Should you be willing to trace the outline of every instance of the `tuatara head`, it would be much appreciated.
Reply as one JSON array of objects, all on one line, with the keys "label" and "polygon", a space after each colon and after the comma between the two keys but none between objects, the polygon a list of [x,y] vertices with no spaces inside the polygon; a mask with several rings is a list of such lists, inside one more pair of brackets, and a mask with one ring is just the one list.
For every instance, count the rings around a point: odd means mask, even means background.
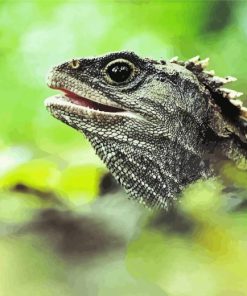
[{"label": "tuatara head", "polygon": [[[213,147],[210,143],[218,137],[217,132],[218,125],[211,120],[225,121],[222,116],[215,120],[214,112],[221,114],[222,109],[219,103],[214,101],[214,93],[223,98],[227,96],[227,90],[220,90],[220,86],[232,78],[217,83],[215,76],[211,73],[204,73],[205,61],[195,58],[187,62],[180,62],[176,60],[166,61],[159,61],[142,58],[131,52],[117,52],[94,58],[74,59],[52,68],[48,76],[48,86],[61,91],[61,94],[46,98],[46,106],[53,116],[85,134],[99,156],[130,196],[148,205],[167,208],[168,204],[177,198],[182,189],[188,184],[200,178],[206,178],[214,174],[207,155],[210,145],[210,154]],[[240,107],[232,105],[235,113],[234,117],[241,115]],[[230,91],[231,96],[235,93]]]}]

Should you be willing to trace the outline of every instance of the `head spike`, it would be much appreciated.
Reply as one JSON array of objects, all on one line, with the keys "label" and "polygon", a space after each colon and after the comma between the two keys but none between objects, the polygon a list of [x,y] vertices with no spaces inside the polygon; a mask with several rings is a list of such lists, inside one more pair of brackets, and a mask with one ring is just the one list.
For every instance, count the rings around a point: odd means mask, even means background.
[{"label": "head spike", "polygon": [[208,66],[209,62],[209,58],[205,58],[207,59],[201,60],[197,63],[202,67],[200,68],[204,69]]},{"label": "head spike", "polygon": [[214,76],[215,75],[215,71],[213,70],[208,70],[210,71],[204,70],[204,73],[208,74],[210,76]]},{"label": "head spike", "polygon": [[231,99],[235,99],[243,95],[243,93],[242,92],[238,92],[230,89],[224,88],[220,88],[218,89],[221,94],[222,92],[222,96],[225,98]]},{"label": "head spike", "polygon": [[233,82],[237,81],[237,78],[232,76],[228,76],[224,78],[227,80],[227,83]]},{"label": "head spike", "polygon": [[240,116],[242,116],[246,121],[247,119],[247,108],[246,107],[242,107],[240,110]]},{"label": "head spike", "polygon": [[[244,93],[222,87],[228,83],[238,80],[234,77],[230,76],[222,77],[216,76],[214,70],[208,70],[204,69],[208,66],[209,58],[204,58],[206,59],[201,60],[199,55],[185,61],[179,60],[177,56],[170,59],[170,62],[183,66],[190,71],[195,74],[199,81],[207,87],[211,91],[213,98],[216,93],[226,100],[229,100],[232,105],[232,108],[237,107],[239,110],[239,115],[242,119],[246,121],[246,128],[247,126],[247,108],[243,107],[242,101],[237,99]],[[221,102],[215,102],[218,103],[221,107]]]},{"label": "head spike", "polygon": [[237,107],[242,108],[243,104],[243,102],[237,99],[236,100],[234,99],[230,99],[231,104],[232,104]]},{"label": "head spike", "polygon": [[238,80],[234,77],[230,76],[225,77],[225,78],[214,75],[211,80],[213,82],[217,85],[219,86],[232,82]]},{"label": "head spike", "polygon": [[200,60],[200,56],[198,55],[194,57],[190,59],[189,58],[189,62],[191,62],[195,64]]},{"label": "head spike", "polygon": [[175,61],[175,64],[178,60],[178,56],[176,56],[170,59],[171,64],[172,63],[174,63]]}]

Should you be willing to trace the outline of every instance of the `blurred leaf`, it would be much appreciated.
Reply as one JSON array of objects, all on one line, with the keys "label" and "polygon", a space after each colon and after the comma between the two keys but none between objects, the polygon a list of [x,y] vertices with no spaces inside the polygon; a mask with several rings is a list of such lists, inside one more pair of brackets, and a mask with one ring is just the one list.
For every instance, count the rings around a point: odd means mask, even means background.
[{"label": "blurred leaf", "polygon": [[0,285],[0,294],[6,296],[21,295],[53,296],[57,295],[61,296],[65,296],[71,295],[69,290],[64,281],[65,277],[65,271],[63,267],[63,263],[53,255],[41,248],[40,242],[31,237],[28,237],[20,240],[12,239],[1,240],[0,245],[1,261],[0,270],[1,274]]},{"label": "blurred leaf", "polygon": [[210,180],[204,181],[200,180],[188,186],[183,192],[181,202],[181,207],[183,211],[184,211],[198,221],[207,222],[209,217],[213,217],[214,215],[218,215],[220,209],[223,204],[224,200],[221,195],[221,192],[224,186],[215,180],[211,179]]},{"label": "blurred leaf", "polygon": [[100,179],[102,175],[102,170],[92,166],[74,166],[64,170],[61,175],[61,177],[58,182],[57,187],[62,195],[66,195],[70,198],[81,198],[81,193],[85,194],[86,198],[89,200],[91,200],[97,196],[99,192],[99,185]]},{"label": "blurred leaf", "polygon": [[34,188],[45,191],[54,188],[60,175],[60,173],[55,163],[47,161],[43,159],[33,160],[27,163],[20,165],[4,175],[0,180],[0,188],[9,188],[14,186],[17,184],[23,184],[29,187]]},{"label": "blurred leaf", "polygon": [[[235,186],[240,187],[238,188],[243,188],[247,189],[247,168],[243,169],[240,169],[230,163],[228,163],[224,165],[222,169],[222,174],[225,179],[230,183],[235,184]],[[244,163],[245,167],[246,165],[246,160]]]},{"label": "blurred leaf", "polygon": [[[226,210],[226,197],[222,190],[222,184],[215,180],[193,184],[184,193],[178,208],[187,222],[193,224],[186,233],[174,232],[175,227],[160,226],[159,231],[145,227],[139,206],[123,198],[122,194],[95,199],[98,193],[98,186],[104,167],[93,155],[91,148],[80,134],[51,117],[44,107],[44,98],[55,93],[45,86],[45,76],[51,66],[76,56],[90,56],[118,50],[131,50],[148,57],[168,59],[177,54],[182,60],[199,54],[203,57],[209,56],[211,60],[210,68],[215,70],[218,75],[232,75],[240,79],[231,87],[247,92],[246,79],[247,60],[245,56],[247,41],[247,1],[106,1],[102,0],[82,1],[38,1],[0,1],[0,74],[1,104],[0,147],[5,149],[0,156],[1,168],[0,191],[0,242],[1,264],[0,295],[8,296],[17,295],[58,296],[83,295],[134,295],[219,296],[246,295],[247,288],[246,225],[246,209],[232,213]],[[35,236],[12,233],[12,225],[16,223],[17,229],[28,221],[33,225],[33,214],[41,207],[54,207],[69,199],[78,215],[84,212],[92,213],[91,222],[95,222],[99,216],[107,219],[110,228],[123,236],[129,243],[126,251],[122,249],[96,260],[88,254],[82,258],[79,251],[73,265],[57,252],[51,252],[48,242],[44,240],[41,234]],[[68,236],[51,233],[61,249],[61,240],[67,246],[73,246],[73,229],[84,229],[86,234],[80,241],[84,248],[90,240],[89,226],[84,219],[66,219],[63,214],[57,217],[51,209],[49,219],[51,229],[61,228]],[[222,170],[225,182],[246,190],[246,171],[237,169],[228,164]],[[97,241],[105,230],[96,230],[93,237]],[[113,239],[107,238],[103,243],[111,245]],[[44,223],[43,232],[48,234],[48,226]],[[238,197],[246,198],[246,193],[242,194],[237,193]],[[88,203],[83,208],[78,205]],[[29,147],[22,150],[16,147]],[[176,222],[169,220],[170,225]]]}]

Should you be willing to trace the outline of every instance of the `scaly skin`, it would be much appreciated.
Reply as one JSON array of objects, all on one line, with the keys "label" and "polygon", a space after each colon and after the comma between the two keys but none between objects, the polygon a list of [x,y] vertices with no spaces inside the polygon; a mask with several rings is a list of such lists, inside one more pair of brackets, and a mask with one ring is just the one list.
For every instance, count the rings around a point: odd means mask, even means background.
[{"label": "scaly skin", "polygon": [[[217,175],[219,160],[230,159],[247,167],[246,114],[246,109],[242,107],[240,101],[236,100],[240,93],[220,88],[223,84],[235,80],[231,77],[221,78],[204,70],[207,60],[201,61],[198,57],[186,62],[176,60],[166,61],[157,61],[149,59],[144,59],[131,52],[118,52],[95,58],[88,58],[69,61],[53,68],[48,77],[48,85],[52,88],[66,90],[67,95],[57,95],[46,100],[46,106],[53,116],[84,134],[91,143],[97,153],[117,180],[124,188],[131,197],[149,206],[161,207],[167,209],[170,203],[177,199],[183,188],[189,184],[199,179],[205,179]],[[128,76],[125,80],[120,76],[123,72]],[[120,66],[125,68],[122,73],[118,72]],[[120,82],[115,80],[115,71]]]}]

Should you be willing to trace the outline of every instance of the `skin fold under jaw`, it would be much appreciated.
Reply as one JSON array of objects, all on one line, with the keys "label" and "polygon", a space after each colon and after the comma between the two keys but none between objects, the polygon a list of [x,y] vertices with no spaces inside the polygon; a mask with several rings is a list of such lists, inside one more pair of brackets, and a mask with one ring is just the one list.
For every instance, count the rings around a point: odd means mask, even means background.
[{"label": "skin fold under jaw", "polygon": [[[75,59],[57,66],[50,71],[47,81],[48,86],[62,93],[48,98],[44,103],[53,116],[81,132],[86,136],[99,156],[107,166],[115,178],[124,188],[131,197],[149,206],[160,207],[166,209],[178,198],[180,193],[185,186],[199,179],[205,179],[217,174],[214,164],[216,155],[223,159],[239,160],[243,158],[246,164],[246,110],[237,98],[241,93],[222,88],[225,83],[235,80],[231,77],[222,78],[204,70],[208,60],[202,60],[198,57],[185,62],[176,60],[166,61],[158,61],[142,58],[131,52],[117,52],[94,58]],[[228,134],[224,133],[228,128]]]}]

